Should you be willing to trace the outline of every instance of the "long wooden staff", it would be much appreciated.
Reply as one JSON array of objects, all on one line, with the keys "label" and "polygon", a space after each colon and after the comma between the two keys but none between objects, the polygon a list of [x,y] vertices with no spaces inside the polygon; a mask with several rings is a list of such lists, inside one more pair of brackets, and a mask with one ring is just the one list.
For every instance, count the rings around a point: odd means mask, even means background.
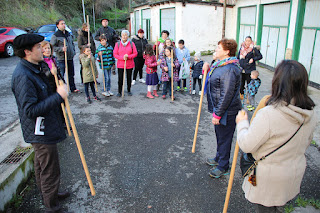
[{"label": "long wooden staff", "polygon": [[[94,72],[92,61],[90,57],[90,63],[92,74],[94,79],[95,87],[98,93],[97,80],[96,82],[95,70]],[[90,47],[91,49],[90,36],[90,28],[89,21],[89,17],[87,14],[87,19],[88,35],[88,44]]]},{"label": "long wooden staff", "polygon": [[173,68],[174,64],[173,53],[173,48],[171,51],[171,98],[173,102],[174,100],[174,96],[173,95],[174,91],[173,93],[174,90],[173,85],[174,87],[173,78],[174,78],[173,74],[173,70],[174,66]]},{"label": "long wooden staff", "polygon": [[[61,103],[61,106],[63,113],[66,125],[67,131],[68,131],[68,135],[70,136],[72,135],[71,132],[69,123],[65,109],[65,107],[64,103]],[[52,69],[55,69],[55,73],[54,75],[56,86],[58,87],[59,84],[57,75],[56,70],[56,68],[54,64],[52,65]]]},{"label": "long wooden staff", "polygon": [[203,77],[204,81],[202,83],[201,97],[200,98],[199,106],[197,118],[195,131],[193,143],[192,149],[192,153],[195,153],[195,149],[197,138],[198,130],[200,119],[200,118],[202,107],[203,100],[204,94],[205,83],[208,70],[207,67],[204,70],[204,75]]},{"label": "long wooden staff", "polygon": [[[91,179],[90,175],[85,158],[83,152],[82,148],[78,134],[73,117],[68,99],[67,97],[65,100],[65,103],[69,117],[72,129],[76,143],[80,156],[82,163],[87,179],[91,192],[92,196],[95,196],[96,193]],[[63,83],[63,81],[61,80],[59,82],[61,86]]]},{"label": "long wooden staff", "polygon": [[104,91],[106,91],[105,80],[104,71],[103,62],[103,58],[101,54],[100,56],[101,66],[103,78]]},{"label": "long wooden staff", "polygon": [[[236,144],[234,153],[232,166],[230,174],[229,181],[228,185],[227,192],[224,205],[223,213],[227,213],[228,206],[230,198],[232,188],[234,177],[236,166],[239,150],[239,146],[237,141]],[[256,114],[261,108],[265,107],[266,103],[268,100],[270,96],[269,95],[264,97],[263,97],[260,102],[253,115],[251,119],[251,123],[252,121],[256,115]],[[245,111],[243,111],[241,112],[245,114]]]},{"label": "long wooden staff", "polygon": [[[70,91],[69,82],[68,68],[67,59],[67,51],[64,52],[65,56],[65,67],[66,79],[67,83],[68,91]],[[64,47],[67,48],[66,45],[66,39],[64,39]]]},{"label": "long wooden staff", "polygon": [[125,61],[124,67],[123,78],[122,93],[122,98],[124,98],[124,92],[125,82],[126,76],[125,78],[126,72],[126,68],[127,58]]},{"label": "long wooden staff", "polygon": [[158,44],[158,35],[156,38],[156,44],[155,42],[156,48],[156,58],[157,62],[158,60],[159,54],[158,56],[159,52],[159,51],[158,47],[159,49]]}]

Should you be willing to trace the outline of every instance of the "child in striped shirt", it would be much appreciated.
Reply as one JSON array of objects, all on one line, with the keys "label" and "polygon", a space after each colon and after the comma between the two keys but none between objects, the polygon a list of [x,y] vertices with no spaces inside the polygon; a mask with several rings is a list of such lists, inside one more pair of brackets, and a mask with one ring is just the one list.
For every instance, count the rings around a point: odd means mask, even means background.
[{"label": "child in striped shirt", "polygon": [[[102,35],[98,38],[100,39],[100,44],[96,51],[95,57],[99,63],[100,67],[101,68],[102,68],[101,64],[102,63],[105,81],[105,85],[106,91],[101,94],[108,97],[113,96],[113,93],[111,91],[111,69],[114,65],[115,64],[115,60],[113,56],[113,50],[112,46],[108,44],[106,36]],[[102,58],[102,62],[101,62],[101,56]]]}]

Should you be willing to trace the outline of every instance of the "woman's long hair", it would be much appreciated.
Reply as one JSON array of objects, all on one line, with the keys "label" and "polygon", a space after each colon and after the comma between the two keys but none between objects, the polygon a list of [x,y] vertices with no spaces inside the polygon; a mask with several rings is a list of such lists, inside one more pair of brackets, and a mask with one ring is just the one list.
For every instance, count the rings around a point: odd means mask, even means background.
[{"label": "woman's long hair", "polygon": [[303,109],[312,110],[315,105],[312,99],[308,96],[307,92],[308,88],[308,75],[306,70],[304,66],[300,63],[296,61],[292,60],[284,60],[276,67],[272,83],[272,94],[270,98],[267,103],[267,105],[275,105],[280,104],[283,100],[287,105],[292,104]]}]

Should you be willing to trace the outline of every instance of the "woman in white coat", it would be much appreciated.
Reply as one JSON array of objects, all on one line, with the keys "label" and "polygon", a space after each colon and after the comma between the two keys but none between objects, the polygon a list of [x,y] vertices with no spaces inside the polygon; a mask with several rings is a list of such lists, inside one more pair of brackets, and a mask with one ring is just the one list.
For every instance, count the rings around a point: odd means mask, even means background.
[{"label": "woman in white coat", "polygon": [[[247,115],[239,113],[236,119],[237,125],[237,137],[239,145],[242,151],[246,153],[251,153],[256,160],[261,158],[278,148],[287,141],[298,131],[294,137],[286,144],[278,150],[258,163],[256,171],[256,181],[257,185],[253,186],[249,181],[250,174],[244,179],[243,188],[247,200],[255,204],[257,212],[281,212],[279,207],[283,206],[300,192],[300,188],[303,176],[305,172],[306,164],[305,152],[311,141],[314,130],[317,122],[314,110],[315,105],[311,98],[307,95],[308,79],[308,75],[304,66],[297,61],[289,60],[283,60],[276,68],[272,83],[272,94],[267,102],[265,107],[258,111],[250,126]],[[302,125],[301,130],[297,129]]]}]

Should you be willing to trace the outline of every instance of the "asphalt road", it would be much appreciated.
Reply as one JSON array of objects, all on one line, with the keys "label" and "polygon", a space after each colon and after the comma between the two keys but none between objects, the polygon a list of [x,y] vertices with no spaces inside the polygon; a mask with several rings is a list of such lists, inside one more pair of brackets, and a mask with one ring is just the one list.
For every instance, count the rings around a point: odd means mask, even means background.
[{"label": "asphalt road", "polygon": [[[85,176],[74,139],[70,136],[63,142],[59,144],[61,171],[61,189],[66,189],[72,192],[72,196],[61,203],[64,206],[74,212],[194,212],[222,212],[229,176],[218,179],[213,179],[208,176],[209,168],[204,162],[206,158],[211,157],[215,154],[216,146],[215,136],[210,114],[208,113],[205,99],[199,128],[198,141],[195,154],[191,153],[194,130],[199,100],[199,95],[194,96],[184,93],[176,93],[177,100],[173,102],[159,98],[152,100],[146,98],[146,85],[139,83],[132,88],[133,96],[122,99],[117,97],[103,98],[102,102],[93,101],[91,105],[86,103],[84,93],[71,95],[70,101],[77,128],[90,172],[96,191],[96,196],[92,198]],[[309,147],[307,156],[308,165],[301,189],[301,195],[307,198],[320,199],[319,170],[319,151],[314,147]],[[236,171],[234,184],[229,207],[229,213],[254,212],[253,206],[245,199],[241,188],[242,180],[238,166]],[[21,205],[15,212],[43,212],[43,208],[40,195],[32,178],[23,194]],[[268,84],[272,75],[269,71],[264,70],[261,74],[263,81],[257,100],[270,92]],[[76,56],[76,80],[78,88],[83,92],[83,87],[79,82],[79,64]],[[13,60],[6,65],[12,68],[16,58],[10,59],[0,59],[1,67],[5,67],[1,61]],[[116,93],[117,83],[116,76],[112,76],[112,90]],[[9,80],[11,70],[6,70]],[[11,103],[10,111],[16,104]],[[99,94],[103,87],[99,85]],[[98,80],[102,82],[101,73]],[[10,115],[17,116],[12,111]]]},{"label": "asphalt road", "polygon": [[16,66],[19,61],[19,58],[17,57],[4,58],[2,55],[0,58],[0,76],[1,74],[0,83],[0,91],[1,89],[0,98],[0,104],[1,108],[0,113],[0,131],[4,130],[3,129],[11,124],[18,119],[18,115],[16,103],[13,94],[11,90],[11,77],[14,70]]}]

